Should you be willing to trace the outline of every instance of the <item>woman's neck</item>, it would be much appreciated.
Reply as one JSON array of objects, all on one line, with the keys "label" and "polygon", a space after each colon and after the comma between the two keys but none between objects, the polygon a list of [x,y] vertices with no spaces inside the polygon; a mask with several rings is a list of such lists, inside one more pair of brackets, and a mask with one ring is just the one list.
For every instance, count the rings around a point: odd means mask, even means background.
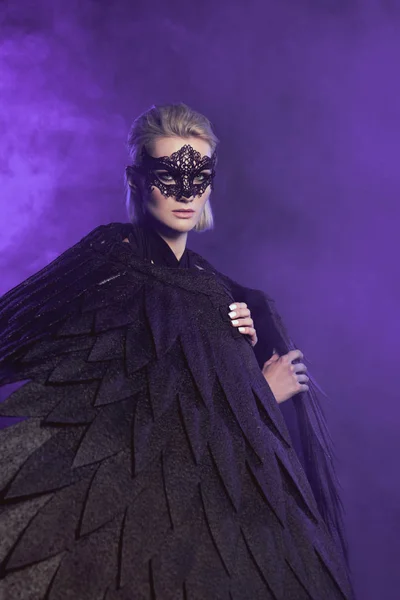
[{"label": "woman's neck", "polygon": [[187,238],[187,232],[181,232],[175,231],[165,226],[157,221],[147,219],[141,224],[145,227],[151,228],[154,231],[167,243],[175,255],[178,261],[179,261],[184,253],[186,248]]}]

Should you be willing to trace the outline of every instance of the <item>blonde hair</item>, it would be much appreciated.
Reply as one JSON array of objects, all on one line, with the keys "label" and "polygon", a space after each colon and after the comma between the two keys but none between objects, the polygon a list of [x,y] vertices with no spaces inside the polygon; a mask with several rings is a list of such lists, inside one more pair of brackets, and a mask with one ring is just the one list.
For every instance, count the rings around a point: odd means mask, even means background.
[{"label": "blonde hair", "polygon": [[[127,143],[128,151],[134,165],[140,165],[140,158],[143,147],[150,153],[153,144],[158,137],[197,137],[207,142],[213,153],[219,141],[213,131],[210,121],[203,115],[195,111],[183,103],[164,105],[154,105],[135,119],[130,130]],[[142,200],[139,194],[132,189],[125,174],[126,194],[126,206],[129,219],[132,223],[139,221],[142,209],[141,204]],[[210,201],[208,198],[199,220],[193,230],[198,232],[213,228],[213,216]]]}]

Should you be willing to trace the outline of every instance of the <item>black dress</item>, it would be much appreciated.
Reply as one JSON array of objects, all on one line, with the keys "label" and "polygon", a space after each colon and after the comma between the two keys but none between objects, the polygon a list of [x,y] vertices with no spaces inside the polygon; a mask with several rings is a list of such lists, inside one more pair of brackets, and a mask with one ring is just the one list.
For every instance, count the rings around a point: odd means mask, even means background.
[{"label": "black dress", "polygon": [[[325,473],[315,471],[311,454],[305,456],[290,435],[281,411],[259,367],[274,347],[283,352],[289,345],[277,316],[261,291],[245,289],[217,271],[199,255],[187,249],[179,261],[158,234],[137,225],[115,223],[99,227],[49,265],[0,299],[0,388],[5,399],[0,408],[1,416],[24,418],[0,430],[0,600],[268,600],[330,600],[353,598],[339,540],[337,515],[323,492],[329,457],[323,456]],[[275,339],[261,340],[258,358],[247,339],[231,325],[228,306],[234,301],[248,301],[260,337],[262,314]],[[310,406],[295,414],[315,437]],[[323,451],[324,440],[317,441],[311,452]]]}]

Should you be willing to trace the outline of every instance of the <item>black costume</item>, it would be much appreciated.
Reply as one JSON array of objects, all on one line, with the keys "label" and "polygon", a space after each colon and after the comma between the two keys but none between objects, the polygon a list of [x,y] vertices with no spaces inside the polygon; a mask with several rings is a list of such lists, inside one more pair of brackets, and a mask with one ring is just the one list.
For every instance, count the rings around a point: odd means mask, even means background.
[{"label": "black costume", "polygon": [[[315,396],[284,404],[290,432],[260,368],[275,348],[283,355],[291,346],[271,301],[261,292],[244,288],[218,272],[198,254],[187,249],[179,262],[167,244],[155,233],[137,225],[115,223],[98,228],[42,270],[6,294],[0,301],[0,382],[5,400],[0,407],[0,415],[26,418],[0,431],[0,600],[223,600],[330,600],[353,598],[340,543],[340,513],[326,440]],[[231,325],[228,307],[235,300],[248,302],[260,341],[255,347]]]}]

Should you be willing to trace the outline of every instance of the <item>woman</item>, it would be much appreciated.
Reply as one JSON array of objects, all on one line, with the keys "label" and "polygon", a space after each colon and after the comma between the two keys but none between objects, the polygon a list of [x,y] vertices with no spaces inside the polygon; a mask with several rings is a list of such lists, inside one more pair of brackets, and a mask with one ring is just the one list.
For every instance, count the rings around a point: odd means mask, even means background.
[{"label": "woman", "polygon": [[[341,546],[340,516],[329,452],[315,394],[309,393],[301,352],[293,348],[270,301],[262,292],[245,288],[220,273],[199,255],[185,247],[189,230],[202,231],[212,226],[210,194],[215,173],[217,140],[207,119],[182,104],[154,107],[135,120],[128,141],[133,165],[127,168],[128,210],[131,223],[100,226],[48,266],[4,296],[0,304],[0,325],[3,331],[0,359],[0,381],[5,399],[0,414],[25,419],[1,431],[0,598],[105,600],[234,599],[326,600],[352,597]],[[290,405],[290,398],[301,391],[308,397]],[[286,399],[287,415],[289,433],[280,409]]]}]

